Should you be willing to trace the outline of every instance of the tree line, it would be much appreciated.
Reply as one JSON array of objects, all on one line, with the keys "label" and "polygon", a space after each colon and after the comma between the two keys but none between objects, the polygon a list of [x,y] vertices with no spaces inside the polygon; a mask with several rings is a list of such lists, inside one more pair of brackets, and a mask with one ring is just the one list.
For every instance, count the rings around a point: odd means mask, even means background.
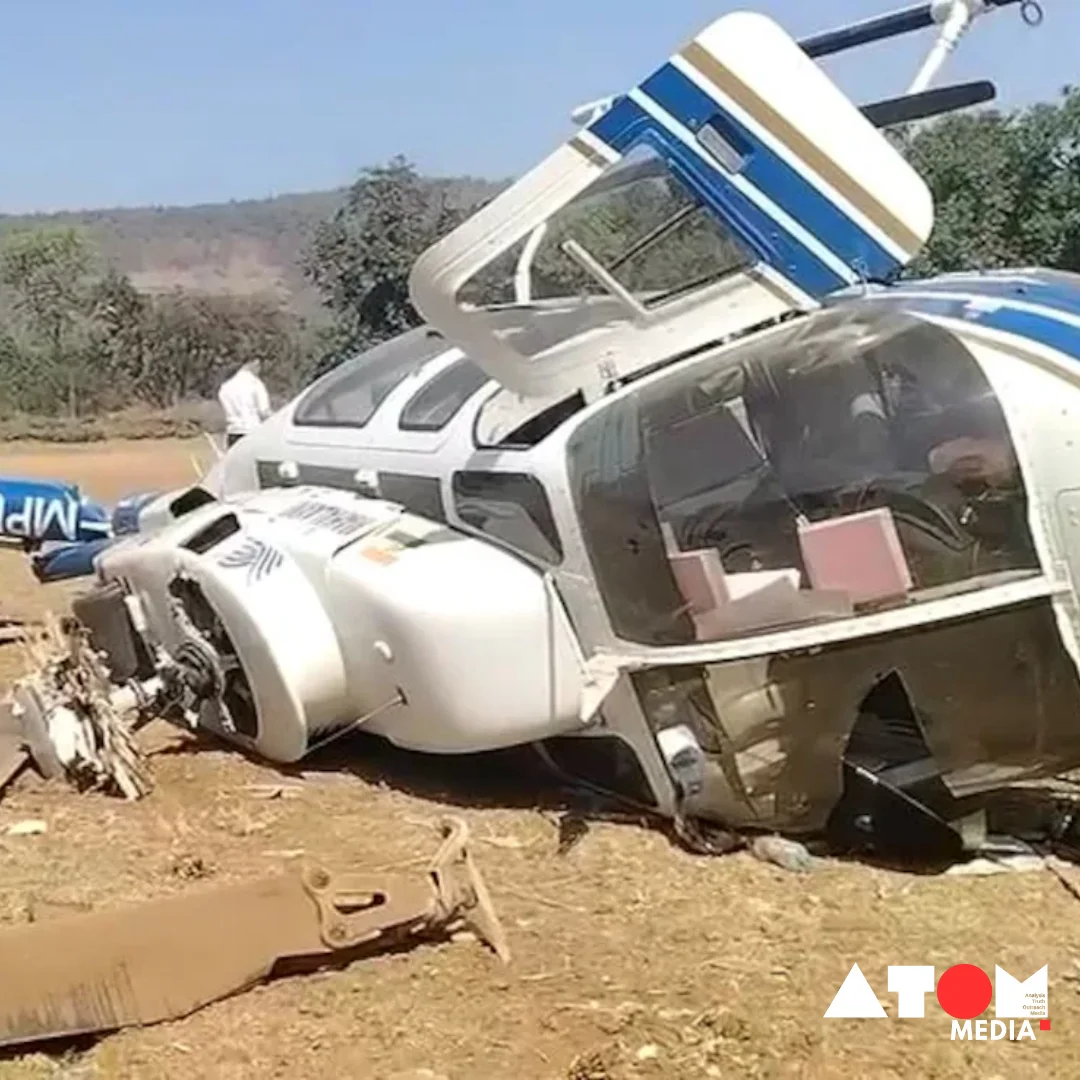
[{"label": "tree line", "polygon": [[159,409],[213,397],[223,376],[251,356],[260,355],[271,382],[280,390],[292,389],[307,375],[302,327],[277,303],[267,299],[177,292],[155,295],[139,292],[127,277],[101,265],[90,239],[76,227],[15,230],[0,245],[0,297],[5,315],[0,326],[0,403],[5,411],[69,417],[91,416],[137,404]]},{"label": "tree line", "polygon": [[[317,226],[301,259],[302,272],[322,296],[326,319],[313,329],[273,298],[183,292],[141,293],[128,278],[104,266],[87,235],[75,228],[25,229],[10,233],[0,242],[0,411],[50,416],[90,416],[139,404],[158,410],[213,397],[222,379],[248,357],[259,356],[272,391],[292,394],[315,374],[419,321],[408,299],[407,278],[415,257],[477,208],[448,198],[448,186],[422,178],[405,158],[363,171],[337,210]],[[932,187],[937,207],[934,236],[908,273],[922,276],[951,270],[1035,265],[1080,272],[1080,90],[1066,88],[1058,100],[1009,113],[992,110],[964,113],[889,134]],[[613,197],[569,209],[552,225],[534,265],[536,295],[566,295],[600,288],[562,246],[574,239],[632,291],[659,294],[681,281],[721,273],[740,258],[736,246],[717,239],[716,227],[673,187],[642,182]],[[516,250],[491,265],[470,287],[469,300],[478,303],[510,301]],[[637,239],[660,238],[635,250]]]},{"label": "tree line", "polygon": [[[991,110],[960,113],[888,134],[928,182],[936,204],[936,226],[928,244],[906,275],[925,276],[956,270],[1036,266],[1080,272],[1080,88],[1065,88],[1057,100],[1010,112]],[[306,265],[334,319],[322,356],[323,367],[416,323],[419,318],[408,302],[407,279],[412,263],[426,247],[466,215],[448,205],[400,158],[366,171],[352,187],[343,206],[317,229]],[[562,240],[575,239],[607,267],[638,238],[676,216],[680,208],[670,192],[661,200],[637,184],[622,197],[605,201],[594,211],[561,215],[538,253],[533,274],[541,295],[597,288],[595,282],[560,251]],[[614,274],[630,289],[660,289],[675,276],[688,280],[718,269],[736,254],[730,245],[718,244],[701,216],[688,215],[675,240],[655,245],[648,256]],[[513,265],[520,247],[485,270],[467,298],[475,302],[510,301]]]}]

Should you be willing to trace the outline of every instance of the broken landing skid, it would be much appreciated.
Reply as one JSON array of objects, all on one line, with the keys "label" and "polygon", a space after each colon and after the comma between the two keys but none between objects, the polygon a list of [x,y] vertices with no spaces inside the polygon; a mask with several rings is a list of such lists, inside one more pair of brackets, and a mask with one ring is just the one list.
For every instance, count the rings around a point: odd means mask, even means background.
[{"label": "broken landing skid", "polygon": [[504,962],[510,961],[506,940],[483,881],[467,850],[467,828],[462,821],[443,822],[444,841],[423,878],[336,876],[318,867],[115,910],[36,924],[0,932],[0,1047],[87,1034],[181,1018],[214,1001],[249,988],[266,979],[280,962],[295,960],[319,966],[467,929],[486,942]]}]

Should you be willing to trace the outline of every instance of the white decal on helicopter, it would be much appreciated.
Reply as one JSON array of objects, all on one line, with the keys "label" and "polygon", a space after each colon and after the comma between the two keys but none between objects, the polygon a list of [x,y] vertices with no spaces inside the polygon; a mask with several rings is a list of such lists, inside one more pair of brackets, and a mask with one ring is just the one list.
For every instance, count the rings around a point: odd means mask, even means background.
[{"label": "white decal on helicopter", "polygon": [[51,526],[55,525],[64,539],[74,541],[77,537],[79,505],[75,500],[45,498],[40,496],[29,496],[16,502],[15,508],[8,512],[4,496],[0,493],[0,522],[4,534],[29,539],[47,535]]},{"label": "white decal on helicopter", "polygon": [[284,563],[284,555],[269,544],[256,538],[249,538],[237,548],[221,557],[217,563],[222,567],[232,569],[247,569],[246,577],[249,585],[256,583],[271,574]]},{"label": "white decal on helicopter", "polygon": [[348,535],[368,523],[368,519],[360,515],[320,501],[309,499],[289,507],[282,513],[282,517],[302,522],[314,528],[327,530],[342,535]]}]

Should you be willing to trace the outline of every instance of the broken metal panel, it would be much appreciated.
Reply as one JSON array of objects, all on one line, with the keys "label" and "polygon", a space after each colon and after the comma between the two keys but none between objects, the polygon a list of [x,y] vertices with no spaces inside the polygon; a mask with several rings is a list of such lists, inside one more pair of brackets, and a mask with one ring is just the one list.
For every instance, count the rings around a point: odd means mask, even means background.
[{"label": "broken metal panel", "polygon": [[334,876],[320,867],[196,892],[137,906],[43,922],[0,932],[0,1047],[181,1018],[213,1001],[244,990],[269,977],[279,963],[298,959],[313,962],[352,958],[467,926],[506,962],[509,958],[505,937],[482,880],[466,848],[467,830],[463,822],[449,821],[443,824],[444,840],[426,875],[413,878]]},{"label": "broken metal panel", "polygon": [[734,826],[809,832],[822,830],[845,794],[845,765],[857,765],[951,820],[971,812],[972,802],[1021,779],[1050,777],[1080,764],[1080,679],[1060,639],[1050,602],[1039,601],[972,618],[851,643],[733,663],[660,668],[634,673],[633,682],[654,731],[681,722],[691,729],[707,760],[704,784],[686,801],[686,811]]},{"label": "broken metal panel", "polygon": [[8,616],[0,615],[0,643],[17,642],[24,640],[27,633],[33,632],[38,624],[17,616]]},{"label": "broken metal panel", "polygon": [[16,778],[29,760],[29,755],[25,747],[23,738],[17,728],[11,726],[10,710],[4,709],[4,714],[0,719],[0,794]]},{"label": "broken metal panel", "polygon": [[64,630],[55,619],[50,619],[42,633],[24,641],[31,673],[18,680],[13,689],[12,715],[19,725],[20,737],[39,770],[47,779],[67,776],[80,786],[117,789],[129,799],[137,799],[151,789],[151,779],[134,738],[133,719],[161,687],[157,677],[138,683],[115,684],[105,660],[91,645],[90,634],[84,629]]}]

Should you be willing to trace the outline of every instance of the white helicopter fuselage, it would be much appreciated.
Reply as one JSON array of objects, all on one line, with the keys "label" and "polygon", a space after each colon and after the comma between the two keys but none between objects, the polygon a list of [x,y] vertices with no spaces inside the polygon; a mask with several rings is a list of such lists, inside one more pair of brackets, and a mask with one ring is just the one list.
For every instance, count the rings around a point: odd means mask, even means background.
[{"label": "white helicopter fuselage", "polygon": [[[980,794],[1080,764],[1080,445],[1080,279],[1038,271],[964,275],[887,286],[929,236],[933,210],[924,183],[784,33],[763,17],[740,13],[723,18],[418,261],[410,286],[428,324],[331,371],[229,451],[204,480],[200,497],[168,495],[143,513],[143,534],[120,541],[98,559],[98,575],[138,600],[148,637],[174,660],[185,647],[215,654],[247,687],[230,705],[221,687],[201,697],[202,722],[276,760],[296,760],[333,733],[358,725],[409,748],[451,754],[536,742],[566,763],[587,739],[613,746],[624,794],[666,815],[801,832],[834,825],[848,837],[913,805],[945,830],[970,822]],[[478,309],[459,300],[463,284],[621,166],[655,186],[658,166],[726,228],[743,255],[687,288],[622,283],[569,232],[556,246],[602,295]],[[684,248],[674,261],[681,270],[699,249]]]}]

